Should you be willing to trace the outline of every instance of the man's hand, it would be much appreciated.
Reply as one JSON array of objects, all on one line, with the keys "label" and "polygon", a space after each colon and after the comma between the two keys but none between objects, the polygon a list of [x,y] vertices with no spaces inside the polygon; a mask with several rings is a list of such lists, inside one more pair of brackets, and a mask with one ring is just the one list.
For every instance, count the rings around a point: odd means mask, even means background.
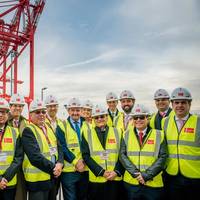
[{"label": "man's hand", "polygon": [[137,172],[134,174],[138,176],[136,178],[139,183],[145,185],[145,182],[141,174],[141,172]]},{"label": "man's hand", "polygon": [[56,163],[56,164],[53,170],[53,173],[56,178],[60,176],[62,172],[62,170],[63,164],[61,163]]},{"label": "man's hand", "polygon": [[114,179],[117,175],[118,174],[114,171],[109,171],[109,176],[108,174],[107,180],[111,180],[110,181],[114,180]]},{"label": "man's hand", "polygon": [[85,164],[83,160],[84,159],[80,159],[76,164],[75,167],[78,172],[84,172],[85,170]]},{"label": "man's hand", "polygon": [[0,182],[0,189],[3,190],[7,187],[7,185],[8,181],[4,178],[2,178],[2,180]]},{"label": "man's hand", "polygon": [[109,171],[105,171],[103,175],[103,177],[107,179],[108,176],[109,178],[110,172]]}]

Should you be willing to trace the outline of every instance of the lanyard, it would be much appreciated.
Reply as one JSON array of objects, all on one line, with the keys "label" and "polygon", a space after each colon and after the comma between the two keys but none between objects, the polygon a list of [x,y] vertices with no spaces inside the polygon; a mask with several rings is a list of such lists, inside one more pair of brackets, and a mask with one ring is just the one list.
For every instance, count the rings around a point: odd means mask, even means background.
[{"label": "lanyard", "polygon": [[41,128],[44,135],[49,146],[50,148],[52,146],[48,136],[47,134],[47,130],[46,127],[41,126],[40,128]]},{"label": "lanyard", "polygon": [[2,148],[3,136],[4,136],[5,130],[2,130],[0,134],[0,151]]}]

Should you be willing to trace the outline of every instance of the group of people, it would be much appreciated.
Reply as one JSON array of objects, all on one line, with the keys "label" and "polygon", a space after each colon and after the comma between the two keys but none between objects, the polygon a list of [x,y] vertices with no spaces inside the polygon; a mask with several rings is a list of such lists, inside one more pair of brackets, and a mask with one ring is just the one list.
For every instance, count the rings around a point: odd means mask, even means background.
[{"label": "group of people", "polygon": [[[116,93],[111,92],[106,95],[107,106],[99,105],[93,106],[90,100],[81,103],[78,98],[71,98],[65,106],[69,117],[65,120],[57,119],[58,103],[57,98],[49,94],[44,103],[40,100],[33,100],[29,107],[29,121],[21,115],[25,103],[23,97],[18,94],[14,94],[8,103],[5,99],[0,99],[0,199],[5,200],[55,200],[61,186],[64,200],[98,200],[102,199],[117,200],[125,199],[129,200],[190,199],[192,194],[197,196],[200,185],[200,117],[190,113],[192,98],[191,93],[185,88],[180,87],[173,90],[171,97],[165,89],[158,89],[154,95],[155,104],[158,111],[152,116],[144,104],[135,104],[136,99],[131,91],[127,90],[122,91],[118,99]],[[117,108],[120,101],[121,111]]]}]

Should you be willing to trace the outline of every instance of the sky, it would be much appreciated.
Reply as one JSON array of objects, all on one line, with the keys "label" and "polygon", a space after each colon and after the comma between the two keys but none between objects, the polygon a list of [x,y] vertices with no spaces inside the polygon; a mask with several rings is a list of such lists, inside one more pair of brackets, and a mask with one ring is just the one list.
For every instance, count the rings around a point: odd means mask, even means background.
[{"label": "sky", "polygon": [[[56,95],[60,103],[59,115],[66,115],[63,106],[73,97],[77,97],[82,100],[89,99],[95,104],[105,104],[105,97],[108,92],[114,92],[118,95],[125,89],[132,91],[136,99],[136,103],[141,103],[147,106],[151,111],[155,111],[155,107],[153,97],[155,91],[160,88],[164,88],[170,93],[177,87],[184,87],[189,89],[193,97],[192,110],[200,110],[200,72],[199,68],[200,62],[200,0],[194,0],[106,0],[47,0],[44,10],[40,18],[35,37],[35,96],[40,98],[41,94],[41,88],[45,87],[49,88],[44,91],[44,97],[50,94]],[[25,83],[28,79],[27,70],[28,61],[25,56],[21,62],[21,76]],[[21,89],[24,94],[26,89]]]}]

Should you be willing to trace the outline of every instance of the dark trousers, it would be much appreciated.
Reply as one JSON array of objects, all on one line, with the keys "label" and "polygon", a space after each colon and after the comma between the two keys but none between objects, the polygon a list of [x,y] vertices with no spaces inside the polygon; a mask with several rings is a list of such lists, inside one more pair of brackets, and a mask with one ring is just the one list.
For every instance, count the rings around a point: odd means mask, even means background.
[{"label": "dark trousers", "polygon": [[197,197],[199,196],[200,186],[200,179],[190,179],[183,176],[179,174],[180,175],[174,176],[166,175],[165,179],[165,183],[166,195],[168,200],[175,200],[173,199],[180,200],[189,200],[193,198],[191,197]]},{"label": "dark trousers", "polygon": [[89,182],[88,196],[88,200],[118,200],[123,199],[120,197],[122,190],[122,182],[120,181],[108,181],[104,183],[95,183]]},{"label": "dark trousers", "polygon": [[129,184],[124,182],[124,187],[127,194],[127,200],[162,200],[163,194],[164,189],[162,188],[154,188],[142,185],[137,185],[139,186]]},{"label": "dark trousers", "polygon": [[60,187],[60,177],[56,178],[55,177],[52,181],[54,182],[54,185],[50,191],[49,198],[48,200],[56,200],[57,195]]},{"label": "dark trousers", "polygon": [[48,200],[50,192],[50,190],[46,190],[42,191],[36,191],[32,192],[34,191],[29,191],[28,196],[28,200]]},{"label": "dark trousers", "polygon": [[0,200],[15,200],[16,188],[12,188],[14,189],[10,189],[0,190]]},{"label": "dark trousers", "polygon": [[22,169],[20,169],[20,170],[17,174],[17,184],[16,195],[15,200],[26,200],[27,198],[27,193],[25,183],[24,175]]},{"label": "dark trousers", "polygon": [[80,172],[63,172],[61,176],[61,180],[63,193],[64,200],[87,200],[88,182],[88,172],[78,173]]}]

